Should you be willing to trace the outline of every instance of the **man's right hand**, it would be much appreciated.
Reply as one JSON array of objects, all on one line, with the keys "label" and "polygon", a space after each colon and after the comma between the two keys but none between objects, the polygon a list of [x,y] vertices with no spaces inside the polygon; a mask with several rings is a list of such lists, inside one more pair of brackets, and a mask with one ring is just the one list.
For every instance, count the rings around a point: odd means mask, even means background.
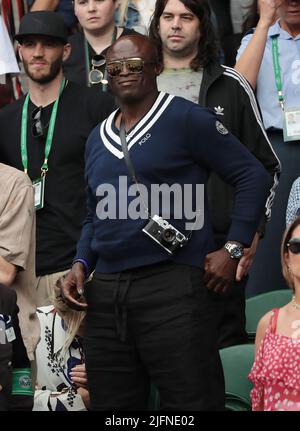
[{"label": "man's right hand", "polygon": [[260,18],[259,23],[265,25],[269,27],[274,24],[274,23],[277,18],[278,8],[285,2],[282,0],[259,0],[258,5],[259,3],[259,12]]},{"label": "man's right hand", "polygon": [[87,304],[84,302],[80,302],[80,298],[83,293],[84,289],[85,275],[85,270],[84,266],[81,262],[77,262],[72,266],[71,270],[67,275],[63,281],[61,287],[61,293],[63,298],[65,302],[69,307],[78,311],[82,311],[87,308]]}]

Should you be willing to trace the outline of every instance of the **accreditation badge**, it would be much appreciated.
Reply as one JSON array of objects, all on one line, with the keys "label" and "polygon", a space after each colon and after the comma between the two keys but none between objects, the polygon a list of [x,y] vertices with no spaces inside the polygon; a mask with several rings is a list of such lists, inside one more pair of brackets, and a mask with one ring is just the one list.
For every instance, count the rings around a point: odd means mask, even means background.
[{"label": "accreditation badge", "polygon": [[44,195],[45,181],[45,177],[42,177],[37,179],[32,182],[34,190],[35,206],[35,210],[38,210],[43,208],[44,206]]},{"label": "accreditation badge", "polygon": [[283,130],[284,136],[284,140],[285,142],[289,141],[300,140],[300,107],[298,108],[293,108],[285,109],[284,112]]},{"label": "accreditation badge", "polygon": [[6,333],[7,341],[10,342],[14,341],[16,338],[15,332],[13,327],[12,326],[8,328],[7,328],[5,332]]}]

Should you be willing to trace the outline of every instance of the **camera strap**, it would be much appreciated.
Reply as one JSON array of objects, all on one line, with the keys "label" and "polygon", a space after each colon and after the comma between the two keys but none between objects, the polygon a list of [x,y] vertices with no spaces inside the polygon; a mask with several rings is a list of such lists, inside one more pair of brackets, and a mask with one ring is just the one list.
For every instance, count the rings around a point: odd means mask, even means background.
[{"label": "camera strap", "polygon": [[124,158],[128,172],[131,177],[135,183],[138,183],[135,172],[134,168],[131,161],[127,145],[125,127],[124,121],[122,116],[120,127],[120,138],[122,147],[123,155],[124,153]]},{"label": "camera strap", "polygon": [[139,185],[134,168],[131,161],[127,145],[126,136],[125,126],[124,121],[122,115],[120,126],[120,137],[122,149],[124,157],[124,160],[129,174],[132,179],[135,183],[137,187],[138,192],[141,197],[142,203],[144,207],[146,213],[149,219],[151,218],[150,215],[148,207],[141,192]]}]

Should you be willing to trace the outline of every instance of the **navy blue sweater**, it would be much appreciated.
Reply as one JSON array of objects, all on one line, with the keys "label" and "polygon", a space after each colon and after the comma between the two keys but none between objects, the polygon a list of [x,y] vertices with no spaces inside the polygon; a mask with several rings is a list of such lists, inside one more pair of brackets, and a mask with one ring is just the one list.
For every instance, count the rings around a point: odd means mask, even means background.
[{"label": "navy blue sweater", "polygon": [[[249,246],[257,229],[267,196],[271,178],[259,161],[255,159],[241,143],[224,128],[212,112],[182,98],[160,93],[152,108],[127,135],[127,143],[131,159],[140,183],[144,185],[149,192],[152,184],[166,184],[193,185],[193,201],[196,201],[196,184],[206,184],[211,171],[215,171],[227,182],[235,187],[235,203],[232,215],[232,223],[227,238]],[[128,176],[120,142],[119,133],[115,126],[116,111],[99,126],[94,129],[90,135],[86,147],[86,176],[88,199],[88,214],[84,224],[75,259],[81,258],[87,261],[91,270],[96,269],[96,272],[112,273],[167,260],[202,268],[205,255],[215,249],[211,222],[206,195],[204,205],[204,224],[202,229],[194,231],[187,245],[171,256],[142,231],[148,220],[142,219],[131,220],[124,215],[124,206],[119,215],[119,198],[125,199],[123,191],[119,187],[119,178]],[[116,195],[115,219],[103,219],[103,214],[108,210],[107,195],[100,196],[102,187],[109,189],[109,196]],[[188,234],[185,218],[176,219],[172,209],[168,221],[184,234]],[[128,205],[134,204],[135,195],[128,198]],[[133,183],[128,177],[128,187]]]}]

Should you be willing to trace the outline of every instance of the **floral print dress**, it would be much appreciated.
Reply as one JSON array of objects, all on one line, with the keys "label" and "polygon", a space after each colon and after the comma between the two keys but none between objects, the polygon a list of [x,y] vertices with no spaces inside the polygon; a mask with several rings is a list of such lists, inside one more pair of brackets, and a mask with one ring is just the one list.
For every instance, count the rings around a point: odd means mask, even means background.
[{"label": "floral print dress", "polygon": [[253,411],[261,410],[268,411],[300,411],[300,339],[277,334],[276,329],[279,309],[274,309],[267,329],[256,356],[254,364],[248,377],[254,385],[254,387],[251,392],[252,408]]},{"label": "floral print dress", "polygon": [[41,329],[41,338],[36,351],[37,375],[37,389],[34,396],[34,411],[85,411],[87,410],[80,395],[77,393],[76,386],[72,384],[70,373],[73,367],[84,362],[84,357],[82,349],[82,343],[80,337],[75,337],[65,355],[62,355],[62,350],[66,336],[66,328],[64,322],[52,306],[38,307],[37,312],[39,318]]}]

